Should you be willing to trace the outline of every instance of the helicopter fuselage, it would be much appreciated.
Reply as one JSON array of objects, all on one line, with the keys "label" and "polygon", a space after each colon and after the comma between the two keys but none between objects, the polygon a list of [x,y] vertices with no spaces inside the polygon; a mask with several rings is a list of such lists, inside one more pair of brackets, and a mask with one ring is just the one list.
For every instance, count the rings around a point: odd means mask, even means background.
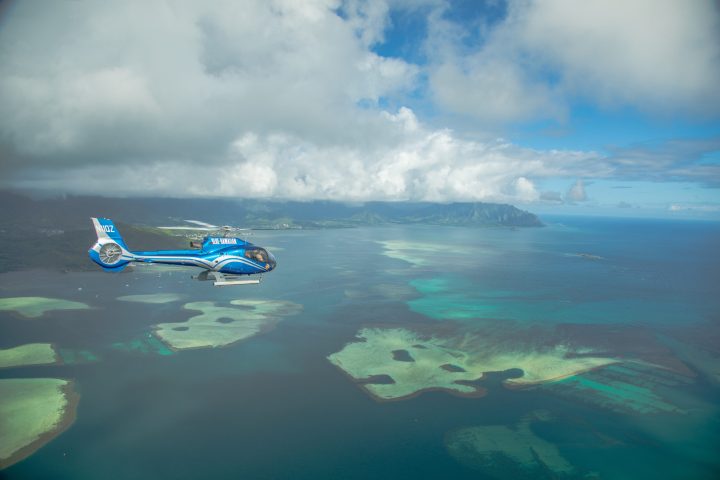
[{"label": "helicopter fuselage", "polygon": [[130,251],[133,257],[132,261],[142,263],[154,263],[195,266],[222,273],[234,275],[249,275],[263,273],[273,270],[277,263],[274,256],[264,249],[238,238],[216,237],[205,237],[200,250]]},{"label": "helicopter fuselage", "polygon": [[277,264],[275,257],[265,249],[239,238],[224,236],[206,236],[200,245],[190,242],[198,248],[187,250],[130,251],[111,220],[104,218],[92,218],[98,240],[88,251],[89,257],[106,271],[119,272],[131,263],[153,263],[200,267],[215,275],[216,285],[250,283],[246,282],[228,280],[223,274],[232,276],[262,274],[273,270]]}]

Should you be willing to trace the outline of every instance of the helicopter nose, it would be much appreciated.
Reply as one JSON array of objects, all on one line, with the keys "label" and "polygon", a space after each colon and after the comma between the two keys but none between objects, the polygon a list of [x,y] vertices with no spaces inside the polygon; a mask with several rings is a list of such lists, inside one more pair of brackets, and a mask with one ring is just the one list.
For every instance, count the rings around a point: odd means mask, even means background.
[{"label": "helicopter nose", "polygon": [[276,267],[277,263],[275,256],[272,253],[268,252],[269,262],[268,262],[270,266],[270,270],[272,270]]}]

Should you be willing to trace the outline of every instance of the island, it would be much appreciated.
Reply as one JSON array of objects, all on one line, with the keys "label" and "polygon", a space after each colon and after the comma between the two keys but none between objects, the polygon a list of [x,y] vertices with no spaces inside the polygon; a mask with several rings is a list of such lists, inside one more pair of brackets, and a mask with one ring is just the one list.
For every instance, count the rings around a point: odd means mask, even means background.
[{"label": "island", "polygon": [[0,298],[0,310],[9,311],[13,311],[27,318],[38,318],[45,314],[45,312],[55,310],[70,310],[89,309],[90,307],[85,303],[54,298],[27,296],[29,297],[12,297]]},{"label": "island", "polygon": [[45,365],[54,364],[59,362],[59,357],[51,344],[47,343],[30,343],[6,349],[0,349],[0,368],[6,368],[30,365]]},{"label": "island", "polygon": [[223,347],[253,336],[270,329],[279,321],[280,317],[298,313],[302,309],[301,305],[292,302],[273,300],[232,300],[229,306],[220,306],[213,302],[206,301],[185,303],[184,309],[202,312],[184,322],[161,323],[155,326],[154,333],[157,337],[174,350],[181,350],[185,349]]},{"label": "island", "polygon": [[68,428],[74,422],[79,396],[76,392],[72,381],[55,378],[23,378],[21,379],[0,379],[0,469],[5,468],[27,457]]},{"label": "island", "polygon": [[486,373],[519,369],[523,372],[522,376],[504,379],[504,385],[513,388],[520,388],[561,379],[583,372],[628,360],[593,354],[591,349],[579,349],[560,344],[546,347],[511,350],[499,350],[479,334],[444,335],[424,335],[407,328],[363,328],[356,334],[357,340],[349,343],[341,350],[328,356],[329,361],[356,381],[365,391],[378,400],[396,400],[408,398],[428,390],[443,390],[455,394],[467,396],[482,396],[486,391],[474,382],[481,380]]}]

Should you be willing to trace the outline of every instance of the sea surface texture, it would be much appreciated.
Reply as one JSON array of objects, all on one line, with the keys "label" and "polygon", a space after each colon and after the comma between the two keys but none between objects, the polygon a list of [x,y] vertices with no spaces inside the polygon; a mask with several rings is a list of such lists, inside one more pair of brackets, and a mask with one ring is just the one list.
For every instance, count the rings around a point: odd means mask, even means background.
[{"label": "sea surface texture", "polygon": [[[37,426],[32,414],[12,423],[12,445],[27,445],[22,456],[5,451],[0,478],[71,479],[243,478],[252,479],[572,479],[720,479],[720,224],[707,222],[550,217],[539,228],[480,228],[409,226],[295,231],[256,231],[251,240],[275,253],[279,266],[258,285],[219,288],[192,278],[195,269],[141,265],[118,274],[34,272],[0,274],[0,347],[8,358],[0,380],[36,378],[68,387],[47,389],[54,397],[33,393],[33,403],[61,419]],[[9,398],[15,391],[23,382],[2,383]]]}]

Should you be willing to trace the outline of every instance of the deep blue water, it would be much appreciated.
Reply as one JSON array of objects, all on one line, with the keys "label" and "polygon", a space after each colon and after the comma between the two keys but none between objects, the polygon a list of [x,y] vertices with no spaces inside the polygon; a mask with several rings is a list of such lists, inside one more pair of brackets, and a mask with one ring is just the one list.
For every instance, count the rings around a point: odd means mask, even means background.
[{"label": "deep blue water", "polygon": [[[573,478],[712,478],[720,471],[720,390],[712,366],[670,349],[661,354],[681,361],[695,376],[668,377],[678,385],[660,386],[658,376],[619,377],[598,371],[595,381],[629,382],[651,389],[687,413],[637,413],[620,404],[603,404],[574,390],[545,389],[509,390],[493,377],[483,382],[489,394],[481,398],[464,398],[437,391],[396,402],[377,402],[325,359],[367,326],[401,326],[426,329],[489,329],[505,342],[527,342],[529,332],[582,328],[589,340],[639,338],[638,351],[662,337],[718,359],[720,332],[720,224],[706,222],[550,217],[545,228],[519,229],[400,226],[338,230],[257,232],[252,241],[273,250],[280,264],[259,286],[216,288],[190,279],[190,270],[157,273],[147,267],[122,274],[25,272],[0,275],[0,296],[48,296],[87,302],[93,310],[50,312],[40,319],[25,319],[0,311],[0,348],[45,340],[65,349],[88,350],[99,357],[99,362],[2,370],[0,377],[54,376],[75,379],[81,396],[75,425],[27,459],[1,472],[3,478],[95,479],[100,478],[335,478],[503,478],[503,470],[471,466],[452,457],[444,445],[450,432],[467,426],[514,425],[536,410],[549,411],[554,420],[533,425],[534,433],[554,445],[576,469]],[[225,348],[185,351],[167,356],[116,349],[112,344],[145,337],[155,323],[185,320],[194,314],[181,308],[183,302],[203,300],[222,304],[237,298],[283,299],[304,305],[302,314],[284,318],[274,330]],[[184,301],[159,306],[116,301],[117,296],[159,292],[182,293]],[[424,249],[408,251],[424,261],[416,265],[388,256],[384,241],[422,244]],[[400,297],[382,296],[383,284],[406,288],[411,293]],[[413,289],[419,280],[445,285],[433,293]]]}]

